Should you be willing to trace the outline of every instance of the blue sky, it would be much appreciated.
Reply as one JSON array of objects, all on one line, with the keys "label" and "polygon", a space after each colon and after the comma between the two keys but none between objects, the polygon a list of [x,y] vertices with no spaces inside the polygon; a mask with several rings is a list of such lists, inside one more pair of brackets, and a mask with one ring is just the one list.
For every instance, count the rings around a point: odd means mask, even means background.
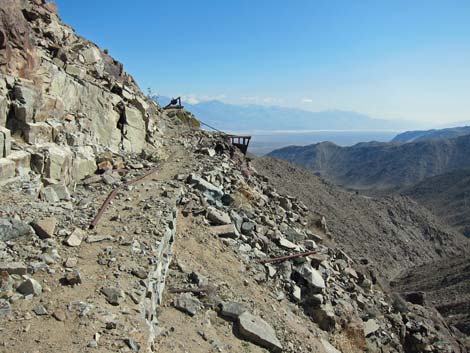
[{"label": "blue sky", "polygon": [[143,90],[151,87],[154,92],[164,95],[182,95],[193,101],[216,98],[227,102],[295,106],[311,110],[340,109],[357,111],[379,118],[402,118],[440,123],[470,119],[470,0],[200,0],[165,1],[161,0],[57,0],[61,17],[80,34],[93,41],[123,63],[126,70],[134,76]]}]

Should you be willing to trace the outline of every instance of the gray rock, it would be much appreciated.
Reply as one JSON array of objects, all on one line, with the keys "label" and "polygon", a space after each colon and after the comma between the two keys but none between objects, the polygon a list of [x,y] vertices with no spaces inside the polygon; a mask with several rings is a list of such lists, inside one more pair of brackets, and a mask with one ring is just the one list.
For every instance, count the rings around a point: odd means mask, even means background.
[{"label": "gray rock", "polygon": [[222,198],[221,200],[223,204],[223,205],[228,206],[232,205],[235,201],[235,200],[231,195],[227,194],[225,194]]},{"label": "gray rock", "polygon": [[11,275],[15,274],[18,275],[25,275],[27,272],[27,266],[25,263],[21,262],[0,262],[0,272],[6,272]]},{"label": "gray rock", "polygon": [[240,315],[244,314],[243,313],[248,311],[248,308],[243,304],[230,301],[232,302],[224,302],[221,304],[221,308],[220,313],[222,316],[227,317],[234,319],[238,319]]},{"label": "gray rock", "polygon": [[196,284],[200,287],[207,286],[209,282],[207,277],[203,276],[201,273],[194,271],[190,273],[189,277],[192,282]]},{"label": "gray rock", "polygon": [[20,284],[20,285],[17,289],[17,291],[25,296],[30,295],[34,295],[36,296],[42,293],[42,286],[35,280],[31,278],[28,278]]},{"label": "gray rock", "polygon": [[5,158],[0,158],[0,181],[4,181],[14,177],[16,173],[16,166],[15,162],[9,159]]},{"label": "gray rock", "polygon": [[314,250],[318,248],[318,247],[314,240],[308,239],[306,241],[305,239],[303,243],[305,247],[305,248],[309,250]]},{"label": "gray rock", "polygon": [[326,287],[325,283],[320,272],[314,269],[308,265],[307,264],[303,264],[300,268],[296,268],[296,271],[305,279],[307,283],[311,285],[311,287],[317,290],[322,290],[326,288]]},{"label": "gray rock", "polygon": [[68,64],[66,67],[65,71],[69,74],[76,77],[83,78],[85,75],[86,70],[82,68],[72,64]]},{"label": "gray rock", "polygon": [[295,301],[300,302],[302,298],[301,295],[301,288],[299,286],[295,285],[294,285],[292,289],[292,296]]},{"label": "gray rock", "polygon": [[280,206],[284,209],[288,211],[292,209],[292,203],[288,198],[282,197],[280,200]]},{"label": "gray rock", "polygon": [[291,227],[287,227],[287,228],[284,232],[285,236],[289,241],[294,242],[300,242],[304,240],[306,236],[304,233],[296,229]]},{"label": "gray rock", "polygon": [[243,223],[243,218],[237,213],[233,210],[231,210],[230,213],[231,219],[233,220],[233,224],[234,224],[238,232],[241,232],[241,228]]},{"label": "gray rock", "polygon": [[191,174],[189,180],[190,178],[190,183],[194,184],[194,188],[200,190],[203,194],[205,196],[212,201],[219,200],[223,197],[224,194],[222,190],[214,185],[208,182],[201,177],[193,174]]},{"label": "gray rock", "polygon": [[116,183],[117,181],[114,177],[108,174],[103,174],[102,177],[103,182],[108,185],[112,185]]},{"label": "gray rock", "polygon": [[57,223],[57,219],[54,217],[48,217],[40,220],[31,224],[35,231],[38,236],[42,239],[52,238],[54,235],[56,229]]},{"label": "gray rock", "polygon": [[174,176],[174,180],[180,181],[184,181],[186,179],[186,175],[182,174],[178,174]]},{"label": "gray rock", "polygon": [[69,273],[64,277],[65,281],[68,285],[73,286],[82,283],[82,279],[79,271],[74,271]]},{"label": "gray rock", "polygon": [[62,184],[53,184],[49,186],[54,190],[54,191],[60,200],[65,200],[67,201],[71,199],[71,196],[69,191],[66,185]]},{"label": "gray rock", "polygon": [[238,237],[238,235],[234,225],[232,224],[228,224],[226,225],[214,226],[210,228],[212,232],[213,232],[218,236],[224,238],[230,238],[234,239]]},{"label": "gray rock", "polygon": [[183,293],[176,298],[173,303],[174,307],[180,310],[181,311],[193,316],[201,309],[202,305],[198,299],[194,297],[191,293]]},{"label": "gray rock", "polygon": [[8,300],[0,299],[0,317],[6,316],[10,314],[11,312],[11,306]]},{"label": "gray rock", "polygon": [[39,304],[32,308],[36,315],[41,316],[47,315],[48,313],[46,309],[43,305]]},{"label": "gray rock", "polygon": [[366,337],[374,333],[375,332],[380,329],[380,327],[374,319],[369,319],[368,321],[363,324],[364,333],[365,337]]},{"label": "gray rock", "polygon": [[[11,152],[11,134],[10,130],[0,125],[0,158],[7,157]],[[1,176],[0,179],[1,181]]]},{"label": "gray rock", "polygon": [[286,249],[293,250],[297,250],[299,247],[295,244],[284,238],[280,238],[279,241],[279,246]]},{"label": "gray rock", "polygon": [[67,258],[64,264],[64,267],[68,268],[72,268],[76,266],[78,262],[78,259],[74,257],[71,257]]},{"label": "gray rock", "polygon": [[6,241],[16,239],[20,237],[30,235],[34,235],[34,231],[29,224],[23,222],[13,218],[11,219],[0,219],[0,241]]},{"label": "gray rock", "polygon": [[79,247],[84,237],[84,233],[81,229],[77,228],[76,228],[65,241],[64,243],[69,246],[72,247]]},{"label": "gray rock", "polygon": [[60,199],[55,191],[52,187],[53,186],[49,185],[41,189],[40,193],[41,199],[42,199],[47,202],[52,203],[56,203],[60,201]]},{"label": "gray rock", "polygon": [[101,289],[101,293],[104,294],[108,303],[115,306],[120,305],[125,296],[124,292],[120,289],[115,287],[104,287]]},{"label": "gray rock", "polygon": [[325,304],[320,307],[316,308],[311,311],[311,316],[314,322],[316,322],[322,330],[327,331],[331,331],[335,329],[336,323],[336,317],[333,309],[330,304]]},{"label": "gray rock", "polygon": [[245,235],[250,236],[253,234],[256,224],[253,222],[243,222],[241,226],[241,233]]},{"label": "gray rock", "polygon": [[280,342],[276,336],[274,329],[265,321],[259,317],[255,316],[248,312],[245,312],[239,316],[238,321],[238,325],[239,331],[243,338],[244,338],[255,344],[273,351],[282,351],[282,346]]},{"label": "gray rock", "polygon": [[217,225],[224,225],[229,224],[231,223],[231,219],[228,214],[218,210],[213,207],[209,207],[207,210],[207,218],[212,224]]},{"label": "gray rock", "polygon": [[212,157],[216,155],[216,151],[212,148],[203,148],[199,150],[199,152],[209,156],[210,157]]}]

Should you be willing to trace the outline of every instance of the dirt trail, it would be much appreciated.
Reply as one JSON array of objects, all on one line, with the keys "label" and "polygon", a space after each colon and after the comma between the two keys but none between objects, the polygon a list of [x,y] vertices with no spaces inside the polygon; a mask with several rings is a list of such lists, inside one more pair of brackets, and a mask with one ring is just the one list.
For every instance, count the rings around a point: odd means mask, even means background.
[{"label": "dirt trail", "polygon": [[225,244],[215,235],[211,233],[210,228],[201,218],[185,217],[179,212],[177,226],[177,237],[174,248],[175,257],[167,284],[167,288],[188,288],[185,278],[193,271],[207,277],[210,285],[216,288],[215,292],[201,299],[209,309],[201,312],[192,317],[177,310],[171,304],[176,295],[167,291],[159,317],[165,333],[156,342],[161,352],[192,352],[196,353],[219,352],[245,352],[249,353],[266,352],[266,350],[239,338],[233,323],[218,316],[215,306],[218,301],[236,301],[246,304],[254,314],[259,316],[271,323],[277,332],[283,332],[283,335],[293,337],[302,344],[303,349],[298,352],[323,352],[323,348],[317,338],[312,333],[316,331],[315,324],[287,299],[278,299],[278,295],[282,290],[262,281],[254,275],[250,268],[231,247]]},{"label": "dirt trail", "polygon": [[[146,274],[149,268],[149,258],[155,250],[153,242],[143,228],[148,227],[154,229],[154,235],[158,237],[160,233],[158,216],[164,204],[158,202],[168,197],[162,196],[169,188],[166,184],[173,179],[174,175],[185,170],[188,160],[180,144],[172,144],[168,151],[169,159],[161,163],[158,172],[147,177],[133,187],[119,193],[94,230],[86,230],[87,236],[110,236],[111,239],[93,243],[83,242],[77,249],[60,245],[59,252],[62,259],[47,272],[36,272],[33,277],[43,285],[44,292],[40,297],[16,302],[14,308],[17,314],[9,321],[0,323],[0,353],[23,352],[91,352],[97,349],[92,347],[87,347],[96,337],[96,332],[100,336],[98,343],[99,352],[115,352],[125,345],[122,340],[129,336],[137,342],[144,342],[148,329],[142,320],[138,319],[141,308],[129,296],[139,279],[130,272],[142,268]],[[74,269],[78,270],[83,282],[75,287],[63,285],[63,278],[69,271],[63,268],[62,262],[69,258],[75,258],[79,261]],[[100,291],[103,286],[111,286],[124,289],[126,296],[118,306],[110,305]],[[50,316],[36,316],[32,310],[38,305],[43,305]],[[104,193],[95,198],[93,203],[96,210],[108,194]],[[106,329],[108,322],[118,322],[117,329]],[[49,314],[54,313],[65,316],[60,322]],[[134,244],[145,249],[141,254],[135,252]],[[85,315],[80,315],[79,311],[85,311]]]}]

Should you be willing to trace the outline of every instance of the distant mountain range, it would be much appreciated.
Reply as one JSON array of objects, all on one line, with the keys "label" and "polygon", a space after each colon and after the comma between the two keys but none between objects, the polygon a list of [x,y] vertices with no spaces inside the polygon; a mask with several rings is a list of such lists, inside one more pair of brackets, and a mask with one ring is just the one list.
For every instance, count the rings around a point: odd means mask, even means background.
[{"label": "distant mountain range", "polygon": [[410,131],[405,132],[398,135],[391,142],[412,142],[428,140],[439,140],[453,138],[461,136],[470,134],[470,126],[464,126],[462,127],[457,127],[441,129]]},{"label": "distant mountain range", "polygon": [[341,147],[329,142],[325,142],[304,147],[296,146],[285,147],[271,152],[270,156],[290,161],[311,171],[337,184],[356,189],[395,190],[402,187],[413,185],[426,178],[465,168],[470,168],[470,134],[453,139],[437,140],[429,140],[407,143],[380,143],[376,142],[360,143],[350,147]]},{"label": "distant mountain range", "polygon": [[[274,106],[252,105],[241,105],[229,104],[216,100],[206,101],[195,104],[189,104],[183,101],[184,106],[203,122],[223,131],[298,130],[391,130],[400,131],[423,127],[419,123],[408,121],[395,121],[380,119],[375,119],[363,114],[348,111],[332,110],[316,112],[293,108]],[[163,105],[168,103],[170,99],[163,96],[154,98]]]}]

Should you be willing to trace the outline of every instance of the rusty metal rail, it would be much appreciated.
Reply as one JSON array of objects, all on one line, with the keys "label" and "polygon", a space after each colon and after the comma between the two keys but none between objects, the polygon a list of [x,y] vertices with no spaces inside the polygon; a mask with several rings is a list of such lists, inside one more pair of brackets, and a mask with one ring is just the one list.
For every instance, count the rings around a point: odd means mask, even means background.
[{"label": "rusty metal rail", "polygon": [[266,263],[270,263],[274,262],[283,261],[295,258],[304,257],[315,254],[317,251],[314,250],[312,251],[297,253],[293,254],[279,257],[270,258],[261,260],[260,262],[265,264]]},{"label": "rusty metal rail", "polygon": [[117,193],[119,190],[136,183],[150,175],[156,172],[159,168],[159,166],[157,166],[146,173],[140,176],[129,181],[118,187],[117,187],[111,191],[106,199],[103,203],[98,212],[92,221],[89,226],[89,229],[93,229],[98,223],[102,216],[109,206],[110,202],[116,197]]}]

